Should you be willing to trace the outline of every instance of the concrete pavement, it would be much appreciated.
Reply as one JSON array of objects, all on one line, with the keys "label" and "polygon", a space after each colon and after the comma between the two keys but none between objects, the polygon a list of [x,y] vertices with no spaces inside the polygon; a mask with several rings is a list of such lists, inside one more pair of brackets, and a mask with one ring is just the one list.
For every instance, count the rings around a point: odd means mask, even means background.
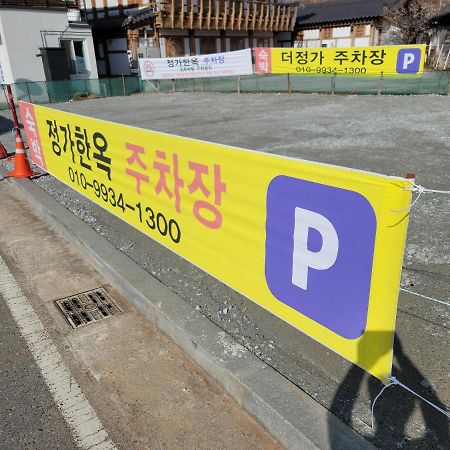
[{"label": "concrete pavement", "polygon": [[[37,315],[44,328],[41,332],[49,335],[49,346],[53,343],[74,380],[78,384],[117,448],[122,449],[196,448],[245,449],[281,449],[280,445],[271,437],[165,336],[120,296],[93,267],[24,200],[12,186],[3,181],[0,185],[0,248],[3,267],[12,274],[12,278]],[[36,349],[26,345],[27,332],[22,323],[20,334],[5,302],[12,288],[3,280],[0,298],[0,358],[2,362],[0,373],[1,419],[0,448],[7,450],[26,449],[76,449],[72,420],[68,425],[62,418],[67,415],[63,401],[56,405],[52,396],[57,389],[56,384],[66,382],[60,377],[49,383],[41,354],[36,356]],[[57,299],[73,295],[103,285],[123,310],[123,314],[79,329],[72,330],[53,302]],[[77,441],[78,446],[84,449],[83,442]]]}]

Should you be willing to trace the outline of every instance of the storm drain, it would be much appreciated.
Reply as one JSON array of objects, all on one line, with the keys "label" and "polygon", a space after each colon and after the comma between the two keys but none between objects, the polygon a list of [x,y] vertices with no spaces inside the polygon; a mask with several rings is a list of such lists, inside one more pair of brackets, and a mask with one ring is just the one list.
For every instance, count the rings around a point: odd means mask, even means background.
[{"label": "storm drain", "polygon": [[69,323],[74,328],[78,328],[121,314],[121,310],[112,300],[104,288],[98,288],[93,290],[82,293],[61,299],[55,302]]}]

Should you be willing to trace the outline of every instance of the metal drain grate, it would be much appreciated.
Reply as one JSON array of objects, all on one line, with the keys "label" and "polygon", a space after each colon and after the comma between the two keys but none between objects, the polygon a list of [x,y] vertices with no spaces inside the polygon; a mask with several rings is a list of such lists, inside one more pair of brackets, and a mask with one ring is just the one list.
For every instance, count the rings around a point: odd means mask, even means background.
[{"label": "metal drain grate", "polygon": [[121,310],[111,299],[104,288],[99,288],[82,293],[54,301],[60,309],[67,320],[73,328],[79,328],[116,315],[121,314]]}]

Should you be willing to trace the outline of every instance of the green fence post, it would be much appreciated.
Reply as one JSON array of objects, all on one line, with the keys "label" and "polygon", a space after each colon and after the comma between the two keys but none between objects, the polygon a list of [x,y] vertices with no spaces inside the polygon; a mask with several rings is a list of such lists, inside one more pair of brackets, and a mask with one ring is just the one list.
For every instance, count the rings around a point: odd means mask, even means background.
[{"label": "green fence post", "polygon": [[383,70],[380,75],[380,77],[378,85],[378,90],[377,95],[381,95],[383,86]]},{"label": "green fence post", "polygon": [[204,93],[204,79],[202,76],[201,81],[201,93]]},{"label": "green fence post", "polygon": [[121,75],[122,77],[123,93],[125,97],[127,94],[126,92],[125,79],[123,74]]},{"label": "green fence post", "polygon": [[291,82],[290,75],[288,72],[287,77],[287,82],[288,90],[288,94],[292,94]]},{"label": "green fence post", "polygon": [[28,82],[25,83],[28,97],[29,98],[29,102],[32,103],[31,98],[31,97],[29,89]]},{"label": "green fence post", "polygon": [[84,81],[85,91],[85,95],[87,98],[89,94],[88,93],[88,88],[87,83],[85,78]]},{"label": "green fence post", "polygon": [[334,95],[335,95],[336,87],[336,79],[337,75],[338,74],[334,73],[331,80],[331,94]]},{"label": "green fence post", "polygon": [[241,76],[238,76],[237,91],[238,95],[242,94],[241,93]]},{"label": "green fence post", "polygon": [[45,88],[47,92],[47,95],[49,99],[49,103],[52,103],[52,101],[50,93],[48,87],[48,82],[46,81],[44,81],[45,85]]}]

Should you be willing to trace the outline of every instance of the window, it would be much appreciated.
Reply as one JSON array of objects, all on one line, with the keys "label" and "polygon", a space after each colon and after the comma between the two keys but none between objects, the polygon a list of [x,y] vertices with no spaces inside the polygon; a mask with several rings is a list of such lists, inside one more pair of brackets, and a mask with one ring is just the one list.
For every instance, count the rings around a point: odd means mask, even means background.
[{"label": "window", "polygon": [[84,41],[68,40],[63,40],[62,45],[66,51],[66,55],[68,62],[69,66],[70,74],[75,75],[85,74],[89,74],[87,67],[84,50]]},{"label": "window", "polygon": [[75,58],[76,73],[78,74],[83,73],[87,73],[83,46],[83,41],[72,41],[74,50]]}]

